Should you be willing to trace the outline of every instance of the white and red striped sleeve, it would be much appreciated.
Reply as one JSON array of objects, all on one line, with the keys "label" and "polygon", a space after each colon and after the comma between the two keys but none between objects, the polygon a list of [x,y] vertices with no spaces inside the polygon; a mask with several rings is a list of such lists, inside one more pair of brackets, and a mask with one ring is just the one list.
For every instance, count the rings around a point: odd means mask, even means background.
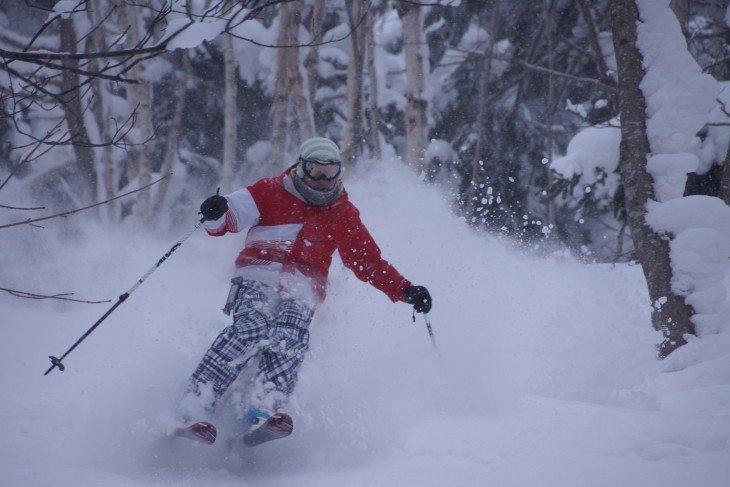
[{"label": "white and red striped sleeve", "polygon": [[229,194],[225,196],[228,202],[228,211],[216,221],[205,221],[203,225],[209,235],[216,236],[221,236],[227,233],[237,233],[258,223],[261,215],[257,206],[249,190],[245,188]]}]

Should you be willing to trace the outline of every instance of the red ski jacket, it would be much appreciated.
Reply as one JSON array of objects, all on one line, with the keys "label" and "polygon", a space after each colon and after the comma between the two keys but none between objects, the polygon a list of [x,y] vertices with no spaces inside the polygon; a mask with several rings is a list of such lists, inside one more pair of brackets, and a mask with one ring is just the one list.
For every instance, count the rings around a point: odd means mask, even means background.
[{"label": "red ski jacket", "polygon": [[286,269],[297,269],[311,280],[315,294],[321,299],[325,298],[328,273],[334,251],[338,251],[343,262],[359,279],[372,285],[384,293],[394,302],[403,300],[403,290],[412,284],[381,256],[381,251],[360,219],[359,210],[351,203],[343,187],[341,196],[330,204],[321,207],[308,205],[284,188],[284,178],[290,177],[291,168],[277,177],[263,179],[250,186],[226,196],[229,206],[227,213],[217,221],[208,223],[206,229],[210,235],[221,236],[229,232],[239,232],[249,227],[245,246],[236,259],[236,266],[279,263]]}]

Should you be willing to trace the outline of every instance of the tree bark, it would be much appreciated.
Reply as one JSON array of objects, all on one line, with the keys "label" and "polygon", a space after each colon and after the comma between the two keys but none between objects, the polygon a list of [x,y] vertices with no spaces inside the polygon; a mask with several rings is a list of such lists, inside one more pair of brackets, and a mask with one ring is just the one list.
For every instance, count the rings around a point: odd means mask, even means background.
[{"label": "tree bark", "polygon": [[397,7],[398,13],[403,25],[403,31],[407,87],[405,105],[405,110],[407,149],[405,160],[421,174],[425,167],[425,157],[427,100],[423,97],[424,75],[422,49],[420,12],[422,7],[418,4],[409,2],[399,2]]},{"label": "tree bark", "polygon": [[[92,88],[96,94],[92,103],[92,111],[98,130],[99,138],[112,140],[113,136],[107,115],[106,100],[110,90],[110,82],[102,79],[96,79],[91,84]],[[100,171],[103,189],[107,200],[113,198],[115,193],[115,165],[113,159],[113,143],[106,143],[101,150]],[[90,24],[99,26],[89,37],[89,43],[92,51],[105,52],[109,50],[106,40],[108,30],[102,19],[101,11],[95,9],[89,9],[86,14]],[[116,201],[105,205],[106,216],[109,222],[116,222],[119,214]],[[90,64],[94,66],[93,70],[97,72],[100,68],[99,60],[91,60]]]},{"label": "tree bark", "polygon": [[[275,81],[272,120],[272,135],[271,139],[272,149],[270,158],[271,164],[277,167],[282,163],[286,147],[288,127],[288,122],[287,118],[289,105],[288,84],[289,78],[288,71],[291,67],[290,62],[290,48],[282,47],[277,50],[277,72]],[[293,45],[291,34],[294,16],[291,3],[283,3],[281,7],[279,18],[279,30],[277,44],[281,46]]]},{"label": "tree bark", "polygon": [[[312,13],[311,26],[310,30],[312,38],[311,40],[312,44],[303,63],[307,74],[307,89],[311,113],[315,114],[317,109],[316,92],[319,77],[318,73],[319,53],[319,43],[322,37],[322,24],[324,9],[324,0],[315,0]],[[313,117],[312,131],[320,134],[320,130],[317,124],[317,118]]]},{"label": "tree bark", "polygon": [[220,186],[223,194],[229,194],[232,190],[232,183],[237,141],[236,123],[237,119],[237,77],[236,66],[233,54],[233,37],[229,34],[223,34],[224,66],[225,81],[224,114],[224,132],[222,166]]},{"label": "tree bark", "polygon": [[[175,104],[172,122],[168,133],[162,167],[160,172],[163,177],[171,173],[178,155],[179,141],[182,125],[182,119],[188,87],[188,81],[191,70],[190,60],[187,51],[176,51],[176,56],[179,58],[182,69],[178,66],[175,73],[180,73],[177,85],[179,89],[176,94],[177,98]],[[165,212],[163,208],[169,187],[170,178],[162,181],[156,194],[154,206],[154,214],[158,224]],[[231,192],[230,183],[227,192]]]},{"label": "tree bark", "polygon": [[[152,111],[150,87],[146,81],[142,80],[143,66],[140,62],[130,69],[130,77],[141,82],[127,86],[127,99],[131,110],[136,110],[136,118],[133,143],[137,144],[129,153],[129,158],[133,159],[136,166],[136,177],[138,186],[147,186],[151,181],[151,155],[152,147],[151,140],[153,136]],[[125,4],[120,7],[120,24],[122,29],[127,28],[128,35],[126,42],[127,47],[132,48],[140,44],[140,32],[139,25],[141,20],[137,16],[137,11],[131,5]],[[134,213],[140,221],[151,224],[151,195],[148,190],[140,193],[136,203]]]},{"label": "tree bark", "polygon": [[349,57],[347,77],[347,119],[344,146],[342,153],[342,160],[345,165],[353,166],[362,154],[363,130],[363,89],[365,33],[366,29],[360,22],[363,15],[363,3],[359,0],[346,0],[346,6],[350,24],[350,28],[354,30],[349,37]]},{"label": "tree bark", "polygon": [[290,1],[281,5],[279,33],[277,43],[281,46],[291,46],[279,48],[277,56],[277,73],[274,97],[272,143],[272,152],[270,158],[273,164],[280,164],[284,156],[289,136],[289,121],[288,117],[290,102],[296,116],[300,139],[311,138],[313,131],[312,117],[304,95],[302,77],[299,71],[298,32],[301,21],[301,14],[302,4],[301,0]]},{"label": "tree bark", "polygon": [[647,158],[651,150],[646,128],[646,100],[639,86],[645,74],[642,65],[643,57],[637,46],[637,34],[638,10],[634,0],[612,0],[610,6],[611,23],[619,77],[619,108],[621,121],[620,168],[623,177],[626,197],[627,220],[633,242],[645,276],[652,305],[651,318],[653,327],[663,334],[664,339],[658,348],[659,357],[663,358],[686,343],[685,335],[695,333],[691,318],[694,312],[682,297],[675,295],[671,289],[672,271],[670,257],[670,245],[668,240],[651,229],[646,222],[647,201],[655,199],[653,180],[647,169]]},{"label": "tree bark", "polygon": [[475,211],[477,199],[479,201],[479,185],[483,178],[484,159],[483,155],[486,136],[487,119],[486,118],[489,106],[488,102],[490,91],[490,87],[491,71],[493,62],[494,46],[499,16],[500,0],[495,0],[492,8],[489,35],[484,57],[484,62],[482,72],[482,84],[479,99],[479,106],[477,115],[476,126],[477,138],[472,161],[471,181],[469,189],[467,193],[467,207],[466,212],[470,219]]},{"label": "tree bark", "polygon": [[[545,146],[546,192],[549,195],[553,185],[553,174],[552,169],[554,137],[553,128],[555,109],[555,79],[553,75],[555,61],[554,48],[555,32],[553,18],[553,2],[550,0],[543,0],[544,12],[545,33],[547,42],[548,50],[547,54],[548,58],[548,91],[545,103],[546,114],[545,127]],[[547,221],[550,229],[556,229],[555,206],[554,199],[548,196],[547,199]],[[548,238],[553,238],[553,233],[548,233]]]},{"label": "tree bark", "polygon": [[719,196],[726,204],[730,205],[730,144],[729,144],[723,164],[722,174],[720,183]]},{"label": "tree bark", "polygon": [[[80,77],[70,69],[78,69],[79,64],[77,60],[67,59],[62,62],[68,69],[63,71],[62,78],[63,93],[60,98],[62,103],[76,161],[85,186],[79,193],[85,203],[93,201],[97,198],[97,188],[98,178],[94,162],[94,152],[90,144],[90,138],[86,127],[85,112],[82,101],[83,95],[80,88]],[[77,40],[72,19],[62,19],[60,25],[60,47],[63,52],[76,53]]]},{"label": "tree bark", "polygon": [[382,151],[380,143],[380,121],[378,101],[378,80],[375,62],[375,52],[374,19],[371,11],[369,12],[366,20],[367,24],[366,29],[367,64],[369,85],[369,115],[368,119],[369,125],[368,129],[370,146],[373,158],[378,159],[382,158]]},{"label": "tree bark", "polygon": [[[313,125],[311,112],[304,93],[303,82],[303,78],[300,72],[299,51],[298,47],[287,48],[289,59],[288,82],[287,82],[289,95],[297,118],[300,142],[313,137]],[[290,41],[292,46],[299,45],[299,28],[301,24],[301,11],[303,8],[303,4],[301,0],[297,0],[291,3],[292,11]]]}]

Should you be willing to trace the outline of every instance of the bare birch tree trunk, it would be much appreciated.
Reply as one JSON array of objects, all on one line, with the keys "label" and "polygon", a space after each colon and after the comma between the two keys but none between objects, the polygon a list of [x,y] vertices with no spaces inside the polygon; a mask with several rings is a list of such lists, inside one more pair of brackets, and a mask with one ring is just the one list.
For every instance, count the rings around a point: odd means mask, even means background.
[{"label": "bare birch tree trunk", "polygon": [[[272,149],[270,159],[271,163],[276,167],[281,164],[284,154],[287,140],[288,124],[287,118],[289,105],[288,86],[290,62],[289,48],[279,48],[277,52],[277,71],[274,90],[272,122],[272,135],[271,139]],[[281,7],[279,18],[279,30],[277,44],[281,46],[292,45],[291,38],[291,25],[294,16],[291,3],[283,3]]]},{"label": "bare birch tree trunk", "polygon": [[726,154],[725,161],[724,159],[722,174],[720,183],[719,196],[726,204],[730,205],[730,146],[729,144]]},{"label": "bare birch tree trunk", "polygon": [[[553,75],[554,67],[554,40],[555,34],[553,22],[553,9],[552,0],[543,0],[545,31],[548,49],[548,93],[546,99],[546,126],[545,149],[546,186],[547,198],[547,221],[550,228],[555,229],[556,220],[555,217],[555,206],[554,201],[550,194],[553,184],[553,174],[552,170],[554,137],[553,136],[553,127],[555,107],[555,80]],[[552,232],[548,234],[548,238],[554,238]]]},{"label": "bare birch tree trunk", "polygon": [[[136,111],[135,132],[137,136],[135,143],[139,144],[130,152],[129,156],[136,159],[137,175],[137,185],[142,186],[148,185],[151,181],[151,154],[152,146],[151,141],[153,133],[150,86],[142,79],[143,69],[142,63],[138,63],[130,71],[130,77],[141,81],[137,84],[130,84],[127,88],[127,98],[131,109]],[[128,35],[126,45],[131,48],[138,45],[140,41],[139,26],[140,20],[136,16],[136,11],[129,4],[120,5],[120,21],[122,29],[127,28]],[[151,195],[149,191],[141,191],[138,197],[135,208],[135,215],[143,222],[152,223],[149,219],[151,212]]]},{"label": "bare birch tree trunk", "polygon": [[493,61],[495,40],[499,16],[500,0],[495,0],[492,9],[488,43],[485,51],[482,75],[482,84],[479,102],[479,108],[476,123],[477,139],[472,164],[472,171],[470,188],[467,194],[467,214],[470,218],[474,213],[479,191],[479,185],[482,180],[484,144],[486,137],[486,115],[489,107],[490,81]]},{"label": "bare birch tree trunk", "polygon": [[367,60],[369,87],[369,129],[368,127],[370,145],[372,152],[372,157],[379,160],[382,156],[382,152],[380,142],[380,122],[378,100],[378,80],[375,62],[374,16],[369,11],[366,21],[366,38]]},{"label": "bare birch tree trunk", "polygon": [[[150,184],[152,180],[151,175],[151,159],[153,130],[150,87],[145,81],[136,86],[138,93],[139,104],[138,113],[138,124],[140,135],[140,141],[141,145],[139,153],[139,171],[138,185],[142,187]],[[140,191],[135,214],[143,221],[148,221],[151,213],[151,191]]]},{"label": "bare birch tree trunk", "polygon": [[[287,82],[290,99],[296,115],[299,132],[300,141],[313,137],[313,125],[312,116],[307,99],[304,94],[303,82],[303,78],[300,71],[299,54],[299,47],[292,47],[287,49],[289,55],[288,82]],[[303,1],[297,0],[291,3],[292,12],[290,40],[292,46],[298,46],[299,42],[299,28],[301,24],[301,11],[303,8]]]},{"label": "bare birch tree trunk", "polygon": [[[113,159],[113,148],[112,144],[106,144],[102,149],[102,157],[101,161],[102,167],[102,182],[105,194],[105,199],[109,200],[115,196],[116,192],[116,175],[117,173]],[[111,223],[118,221],[119,215],[119,207],[114,201],[105,205],[108,219]],[[109,134],[106,122],[100,126],[104,129],[104,133]]]},{"label": "bare birch tree trunk", "polygon": [[[317,69],[319,61],[319,43],[322,37],[322,24],[324,9],[324,0],[315,0],[312,13],[311,26],[310,30],[312,38],[311,41],[312,44],[303,63],[307,73],[307,89],[311,113],[315,114],[317,109],[316,94],[316,90],[319,78]],[[317,127],[317,118],[313,117],[312,128],[313,132],[320,133],[319,127]]]},{"label": "bare birch tree trunk", "polygon": [[346,6],[351,29],[355,29],[349,37],[349,59],[347,77],[347,121],[344,148],[342,152],[343,164],[353,166],[362,154],[363,128],[363,88],[365,29],[361,22],[362,17],[364,13],[363,4],[360,0],[346,0]]},{"label": "bare birch tree trunk", "polygon": [[[62,76],[63,94],[61,98],[69,132],[73,140],[72,144],[77,166],[86,186],[80,190],[80,195],[85,202],[94,201],[97,197],[97,186],[98,178],[94,162],[94,152],[90,144],[90,139],[84,119],[85,111],[82,101],[82,93],[79,85],[80,81],[78,75],[70,70],[64,70]],[[60,47],[62,52],[76,53],[77,40],[72,19],[62,19],[60,26]],[[77,60],[68,59],[63,61],[64,65],[77,70],[79,65]]]},{"label": "bare birch tree trunk", "polygon": [[[180,74],[177,84],[178,88],[172,122],[168,133],[161,172],[162,177],[172,173],[175,161],[178,155],[179,141],[182,124],[182,118],[184,110],[188,87],[187,85],[191,70],[190,60],[186,51],[178,50],[176,54],[182,69],[176,69]],[[155,198],[154,209],[154,213],[156,221],[160,221],[164,212],[162,211],[169,188],[169,179],[166,179],[161,182]],[[230,188],[226,192],[230,192]]]},{"label": "bare birch tree trunk", "polygon": [[[92,112],[95,119],[99,135],[103,139],[109,139],[113,136],[105,108],[105,101],[110,82],[100,79],[96,79],[91,84],[96,94],[92,104]],[[113,147],[111,143],[107,143],[101,149],[101,176],[105,199],[112,199],[115,195],[115,165],[113,161]],[[107,52],[109,48],[106,41],[107,29],[102,19],[102,12],[97,9],[87,9],[87,15],[90,25],[98,25],[97,29],[90,35],[89,40],[93,45],[93,49],[97,52]],[[115,201],[104,205],[108,222],[117,222],[118,206]],[[93,69],[100,69],[98,60],[89,60],[97,67]]]},{"label": "bare birch tree trunk", "polygon": [[642,64],[643,58],[637,46],[637,32],[638,10],[634,0],[612,0],[610,6],[611,23],[619,77],[619,105],[621,121],[620,167],[624,181],[626,200],[627,219],[632,239],[645,276],[652,305],[651,320],[655,329],[663,333],[664,340],[657,351],[662,359],[686,342],[685,335],[696,333],[691,320],[694,310],[681,297],[674,294],[671,289],[672,271],[669,252],[669,242],[650,228],[646,221],[647,202],[654,199],[653,179],[647,171],[647,158],[651,151],[646,128],[646,100],[639,86],[645,75]]},{"label": "bare birch tree trunk", "polygon": [[236,130],[237,126],[237,76],[236,67],[233,50],[233,37],[229,34],[223,34],[223,41],[225,82],[224,115],[224,129],[223,152],[220,187],[223,194],[229,194],[232,190],[232,184],[234,164],[236,155],[237,138],[237,134]]},{"label": "bare birch tree trunk", "polygon": [[406,160],[421,174],[425,166],[425,157],[427,100],[423,97],[424,75],[422,48],[420,12],[421,8],[419,4],[407,2],[399,2],[397,9],[403,25],[407,88],[405,107],[405,113],[407,137],[407,152],[405,156]]}]

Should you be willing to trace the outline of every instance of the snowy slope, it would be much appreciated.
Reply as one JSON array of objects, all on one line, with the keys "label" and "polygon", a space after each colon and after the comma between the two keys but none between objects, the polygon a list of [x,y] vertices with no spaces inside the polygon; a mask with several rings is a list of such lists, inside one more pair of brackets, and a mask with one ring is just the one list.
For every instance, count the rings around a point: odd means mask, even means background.
[{"label": "snowy slope", "polygon": [[[328,300],[314,319],[311,347],[291,408],[297,426],[293,437],[255,449],[229,448],[224,440],[210,447],[164,437],[178,392],[208,345],[227,322],[220,310],[227,292],[227,280],[242,235],[216,239],[196,233],[88,339],[66,359],[67,371],[43,376],[50,354],[60,355],[110,306],[28,301],[0,295],[0,371],[4,392],[2,411],[5,422],[0,448],[4,486],[156,486],[160,485],[361,486],[724,486],[730,485],[730,345],[728,333],[695,340],[662,363],[653,360],[653,347],[660,337],[649,326],[648,302],[639,266],[586,265],[566,256],[539,258],[516,253],[508,243],[477,235],[453,217],[436,189],[426,189],[404,168],[395,163],[370,166],[347,175],[350,194],[386,256],[411,280],[428,286],[435,298],[431,317],[439,350],[430,342],[421,316],[413,323],[408,305],[393,303],[334,263]],[[55,222],[46,230],[30,228],[3,233],[2,279],[39,292],[74,291],[79,298],[117,300],[180,236],[145,235],[128,228],[88,228],[82,236],[67,231],[61,240],[51,237],[64,222]],[[235,389],[218,417],[222,439],[234,429]]]}]

